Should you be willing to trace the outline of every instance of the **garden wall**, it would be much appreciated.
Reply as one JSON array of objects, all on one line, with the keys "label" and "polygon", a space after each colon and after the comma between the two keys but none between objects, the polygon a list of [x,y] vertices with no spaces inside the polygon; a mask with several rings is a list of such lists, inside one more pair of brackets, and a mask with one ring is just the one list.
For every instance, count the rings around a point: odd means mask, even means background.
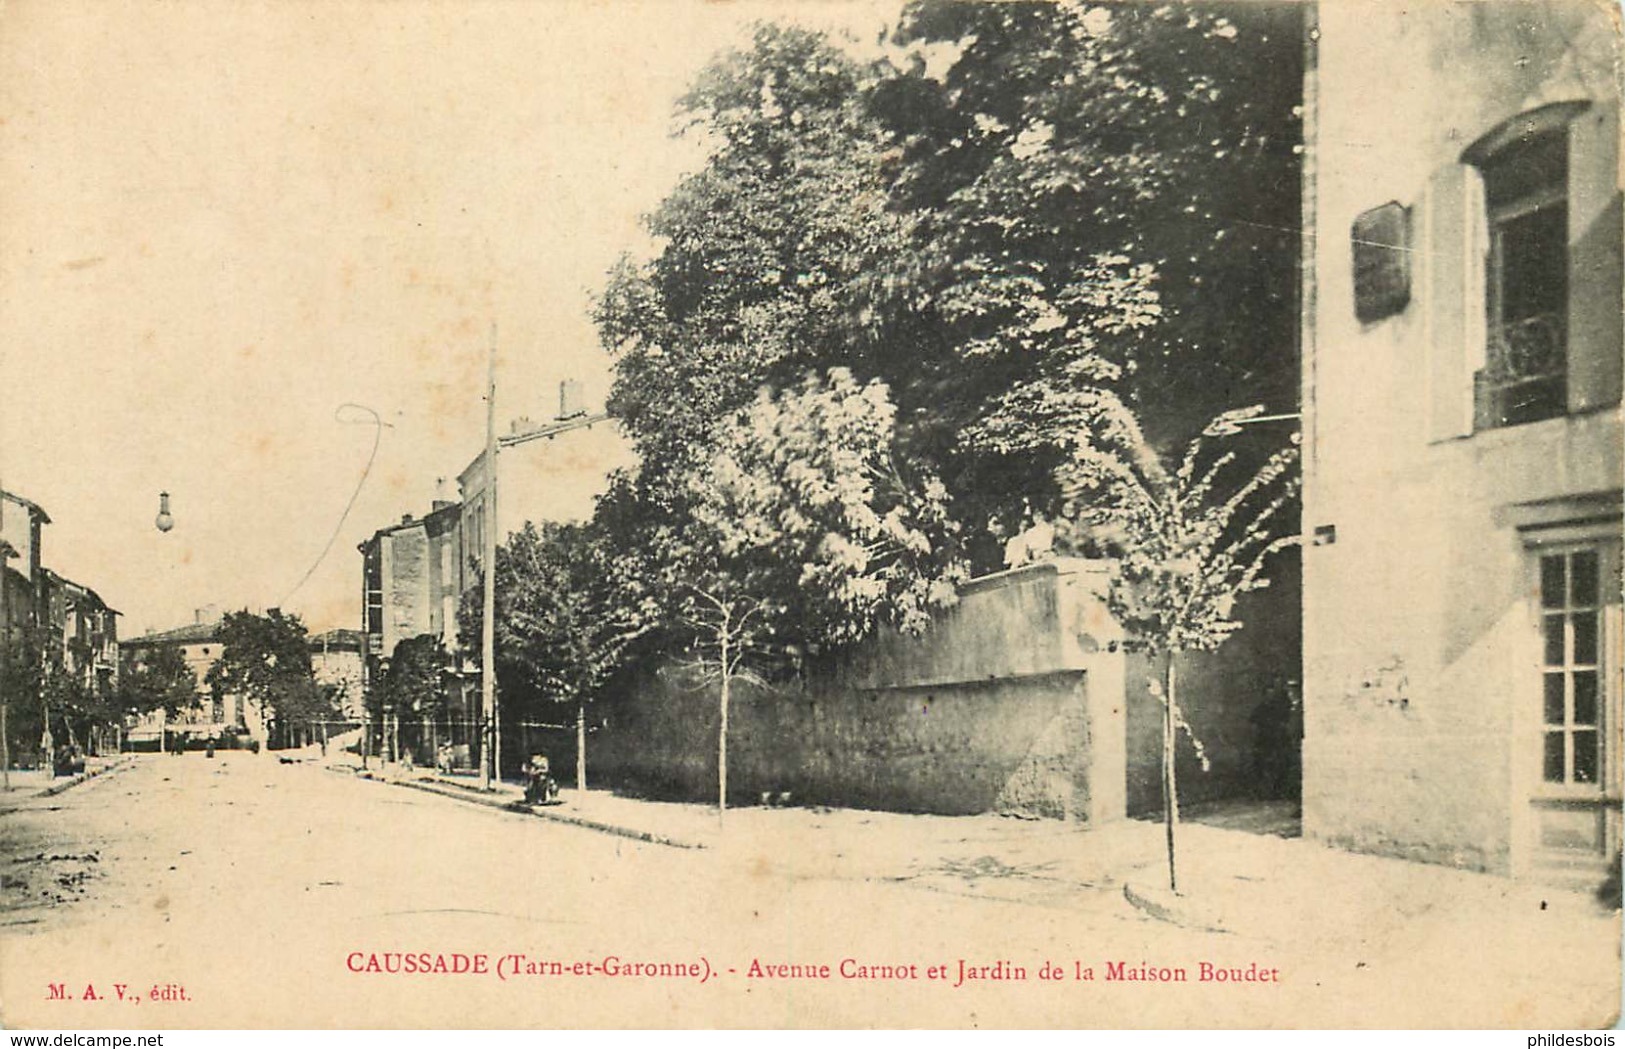
[{"label": "garden wall", "polygon": [[[739,684],[730,707],[729,776],[731,801],[756,801],[763,792],[790,792],[796,802],[946,814],[1005,812],[1097,822],[1122,816],[1126,802],[1124,662],[1117,628],[1105,608],[1106,566],[1082,560],[1058,560],[974,580],[962,589],[960,601],[919,638],[886,631],[852,652],[838,668],[774,690]],[[716,685],[698,685],[674,668],[650,674],[618,703],[591,756],[598,783],[664,796],[710,799],[716,793],[718,702]]]}]

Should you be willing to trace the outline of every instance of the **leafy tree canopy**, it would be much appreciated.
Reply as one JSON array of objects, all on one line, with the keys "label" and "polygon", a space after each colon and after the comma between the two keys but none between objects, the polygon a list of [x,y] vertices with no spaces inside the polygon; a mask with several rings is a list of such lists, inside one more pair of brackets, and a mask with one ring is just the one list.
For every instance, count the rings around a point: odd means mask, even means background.
[{"label": "leafy tree canopy", "polygon": [[1235,599],[1267,585],[1265,565],[1271,554],[1297,542],[1296,529],[1282,528],[1281,516],[1297,492],[1296,447],[1286,445],[1251,471],[1239,464],[1236,451],[1214,452],[1200,436],[1190,442],[1176,468],[1169,469],[1148,452],[1132,460],[1087,450],[1060,471],[1068,502],[1057,537],[1059,546],[1114,557],[1118,577],[1110,602],[1133,647],[1156,654],[1215,649],[1241,625],[1233,617]]},{"label": "leafy tree canopy", "polygon": [[243,611],[226,614],[220,625],[221,654],[204,679],[216,701],[230,694],[258,703],[267,714],[287,724],[308,724],[331,715],[326,697],[315,681],[305,627],[298,616],[272,609],[266,616]]},{"label": "leafy tree canopy", "polygon": [[[614,669],[625,646],[639,636],[653,621],[639,614],[637,602],[617,601],[616,566],[608,561],[598,530],[586,525],[545,523],[539,527],[529,523],[498,548],[495,576],[497,680],[506,701],[515,700],[528,705],[559,702],[576,704],[590,701]],[[469,590],[459,612],[460,635],[464,646],[478,652],[481,638],[482,608],[480,587]]]},{"label": "leafy tree canopy", "polygon": [[743,591],[774,598],[772,629],[783,641],[800,646],[849,643],[861,639],[880,621],[912,631],[923,629],[932,611],[952,604],[966,572],[958,558],[957,528],[949,516],[945,486],[925,467],[907,467],[895,452],[895,411],[886,385],[876,380],[861,385],[846,368],[835,368],[823,377],[808,375],[797,388],[776,395],[765,390],[719,434],[710,470],[690,479],[694,522],[681,553],[688,578],[725,577]]},{"label": "leafy tree canopy", "polygon": [[125,710],[141,714],[163,709],[171,718],[197,702],[197,680],[178,646],[160,645],[143,651],[139,657],[124,668],[119,685],[119,704]]},{"label": "leafy tree canopy", "polygon": [[1143,429],[1155,443],[1184,440],[1214,413],[1263,397],[1291,404],[1298,121],[1289,67],[1298,61],[1293,10],[1264,5],[1178,6],[923,1],[906,8],[883,60],[863,63],[809,31],[764,26],[749,49],[719,58],[681,103],[685,129],[711,145],[707,165],[681,183],[649,220],[662,248],[649,261],[624,260],[611,275],[595,317],[618,368],[612,404],[643,456],[642,470],[616,493],[621,505],[679,535],[693,516],[694,477],[708,472],[729,420],[764,385],[785,391],[834,366],[889,387],[897,459],[941,478],[977,569],[997,568],[1001,534],[1024,526],[1028,507],[1054,519],[1064,499],[1058,472],[1084,448],[1114,450],[1132,460]]},{"label": "leafy tree canopy", "polygon": [[889,257],[907,250],[909,220],[890,207],[885,175],[891,148],[885,133],[865,107],[863,89],[872,74],[819,35],[802,29],[767,26],[758,30],[751,50],[727,54],[708,67],[679,105],[683,126],[711,146],[707,165],[681,182],[647,221],[665,247],[656,257],[641,263],[625,258],[612,273],[595,315],[604,341],[617,355],[617,378],[610,403],[646,462],[664,470],[704,448],[717,423],[747,403],[759,384],[794,382],[803,371],[879,353],[878,332],[866,332],[851,293]]},{"label": "leafy tree canopy", "polygon": [[399,641],[381,678],[379,691],[381,704],[401,716],[412,715],[434,719],[444,716],[448,702],[441,678],[449,661],[444,647],[434,635],[422,634]]}]

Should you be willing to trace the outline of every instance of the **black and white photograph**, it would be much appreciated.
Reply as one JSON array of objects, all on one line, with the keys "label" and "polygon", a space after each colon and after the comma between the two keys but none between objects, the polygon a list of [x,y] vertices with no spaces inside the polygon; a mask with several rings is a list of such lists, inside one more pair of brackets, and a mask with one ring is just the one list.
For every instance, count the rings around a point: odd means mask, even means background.
[{"label": "black and white photograph", "polygon": [[1605,0],[251,0],[2,0],[0,20],[0,1027],[13,1031],[884,1030],[1603,1030],[1620,1021],[1625,680],[1621,9]]}]

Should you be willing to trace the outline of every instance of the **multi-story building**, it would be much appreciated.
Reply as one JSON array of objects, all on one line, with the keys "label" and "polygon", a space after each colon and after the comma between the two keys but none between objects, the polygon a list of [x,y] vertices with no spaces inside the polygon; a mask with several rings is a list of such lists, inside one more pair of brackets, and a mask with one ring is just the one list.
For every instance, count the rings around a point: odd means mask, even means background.
[{"label": "multi-story building", "polygon": [[117,617],[121,614],[110,607],[94,590],[72,581],[49,569],[42,569],[44,600],[42,607],[52,644],[60,647],[62,669],[88,694],[97,697],[110,695],[117,684],[119,657]]},{"label": "multi-story building", "polygon": [[363,557],[363,631],[367,644],[365,655],[373,663],[391,656],[399,642],[426,634],[437,638],[451,653],[457,649],[457,613],[463,575],[460,505],[454,502],[435,499],[430,513],[419,519],[406,514],[398,524],[380,529],[358,547]]},{"label": "multi-story building", "polygon": [[1304,471],[1304,816],[1307,835],[1362,850],[1564,880],[1592,877],[1620,848],[1621,740],[1622,239],[1617,25],[1603,4],[1565,2],[1419,4],[1373,12],[1366,4],[1321,3],[1310,20],[1305,98]]},{"label": "multi-story building", "polygon": [[207,684],[207,673],[222,656],[219,610],[212,608],[196,610],[193,623],[161,632],[153,632],[118,643],[124,673],[139,669],[152,652],[159,648],[176,648],[193,675],[196,699],[192,706],[171,719],[159,712],[145,717],[130,733],[131,740],[155,737],[167,726],[170,731],[200,737],[218,737],[229,733],[244,732],[264,745],[268,738],[267,714],[253,701],[228,693],[216,702]]},{"label": "multi-story building", "polygon": [[35,503],[9,492],[0,492],[0,592],[0,628],[7,639],[16,640],[26,629],[39,624],[43,587],[41,552],[42,528],[51,521],[45,511]]},{"label": "multi-story building", "polygon": [[420,519],[406,514],[398,524],[380,530],[358,547],[363,557],[363,625],[361,653],[360,719],[371,722],[365,703],[380,683],[385,666],[402,642],[424,636],[433,637],[446,652],[445,674],[450,726],[434,726],[420,738],[402,740],[403,712],[386,709],[377,711],[387,723],[368,728],[367,746],[378,746],[383,754],[394,755],[404,746],[428,760],[441,727],[447,727],[459,741],[465,741],[472,730],[466,683],[452,684],[460,679],[461,658],[458,641],[458,611],[463,582],[461,507],[453,501],[436,499],[429,514]]},{"label": "multi-story building", "polygon": [[363,713],[364,659],[365,635],[355,630],[333,629],[309,638],[313,674],[320,687],[333,689],[342,717],[347,720],[362,720]]}]

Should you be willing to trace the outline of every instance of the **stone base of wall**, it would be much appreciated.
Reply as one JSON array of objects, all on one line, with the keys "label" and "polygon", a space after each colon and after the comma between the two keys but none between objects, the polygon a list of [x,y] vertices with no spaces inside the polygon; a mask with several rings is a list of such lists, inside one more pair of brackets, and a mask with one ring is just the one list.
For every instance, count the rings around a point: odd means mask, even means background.
[{"label": "stone base of wall", "polygon": [[[1409,710],[1394,709],[1357,716],[1346,711],[1342,720],[1305,744],[1304,836],[1354,851],[1501,874],[1511,872],[1511,816],[1505,739],[1492,733],[1443,732],[1420,721],[1430,697],[1414,696]],[[1330,720],[1330,708],[1319,712]]]},{"label": "stone base of wall", "polygon": [[[1061,558],[975,579],[960,590],[959,600],[918,636],[884,628],[805,680],[775,690],[739,685],[731,702],[728,769],[731,801],[755,801],[762,793],[789,794],[795,802],[947,814],[1008,813],[1099,822],[1125,815],[1125,682],[1121,631],[1108,610],[1109,564]],[[670,667],[623,691],[595,751],[596,782],[675,797],[714,800],[717,789],[718,690],[714,682],[702,688]]]},{"label": "stone base of wall", "polygon": [[[793,802],[943,814],[1005,813],[1058,818],[1083,818],[1089,800],[1086,680],[1082,672],[1062,672],[1017,679],[867,691],[813,691],[803,686],[773,690],[737,684],[730,706],[729,761],[730,803],[754,803],[763,792],[789,793]],[[719,710],[716,685],[694,688],[674,671],[650,679],[618,706],[591,754],[597,782],[659,796],[711,801],[716,796]]]},{"label": "stone base of wall", "polygon": [[1352,852],[1452,867],[1457,869],[1504,875],[1510,874],[1510,864],[1506,852],[1469,847],[1447,847],[1387,840],[1379,836],[1363,835],[1359,837],[1310,833],[1309,837],[1332,847]]}]

